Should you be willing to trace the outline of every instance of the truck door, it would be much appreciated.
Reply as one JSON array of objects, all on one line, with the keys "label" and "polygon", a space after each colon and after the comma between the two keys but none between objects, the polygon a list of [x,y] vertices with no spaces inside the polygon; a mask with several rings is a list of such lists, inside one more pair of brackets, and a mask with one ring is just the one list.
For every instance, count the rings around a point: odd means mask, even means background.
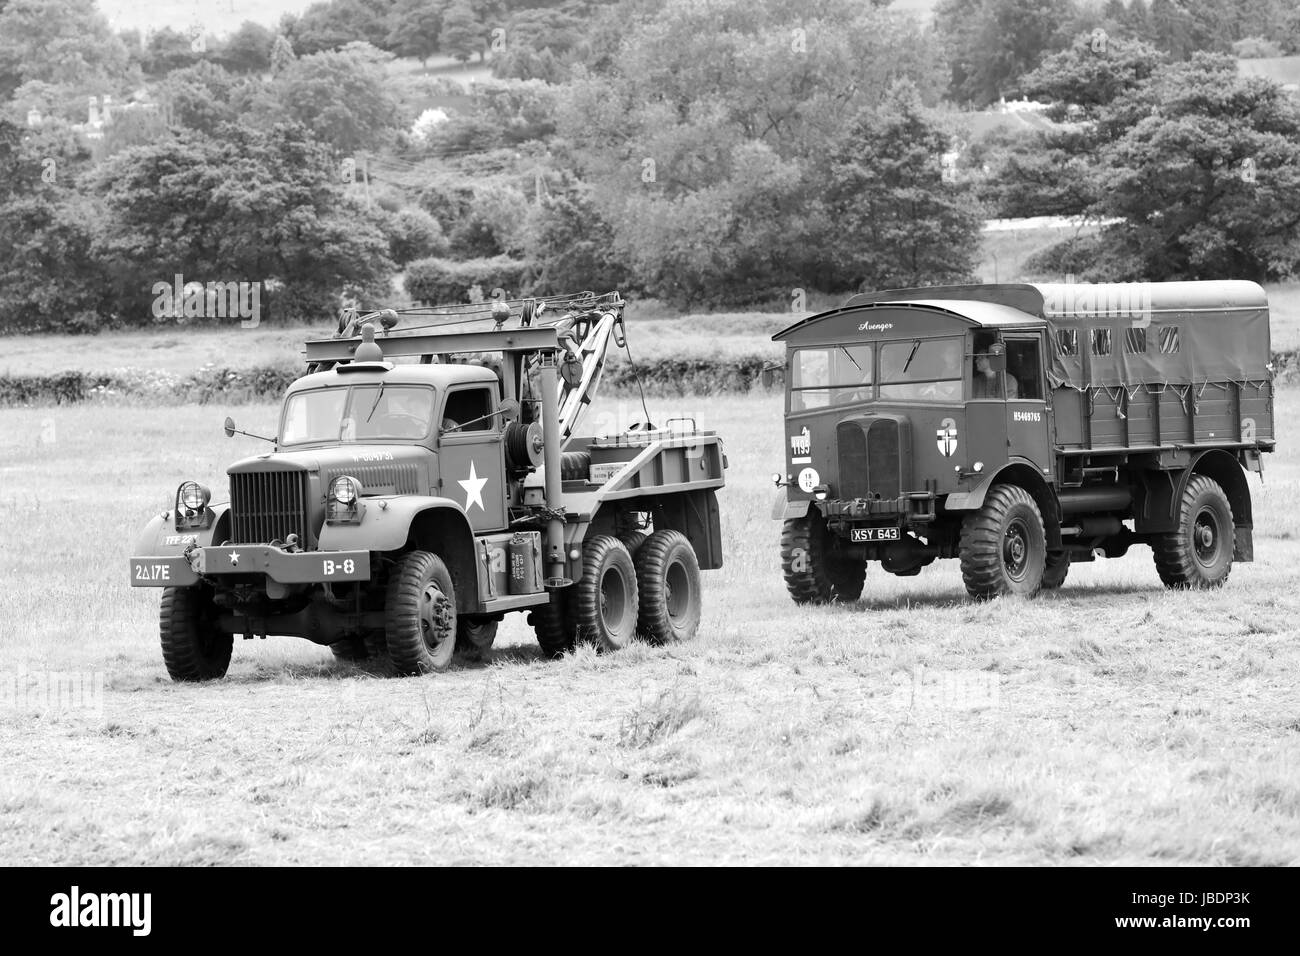
[{"label": "truck door", "polygon": [[496,409],[494,390],[488,386],[474,385],[450,389],[445,397],[440,426],[439,454],[440,486],[437,493],[461,504],[475,533],[505,529],[507,524],[506,493],[502,432],[499,417],[485,417]]},{"label": "truck door", "polygon": [[1050,423],[1046,398],[1044,356],[1042,333],[1022,334],[1007,334],[1003,336],[1006,352],[1006,420],[1009,455],[1025,458],[1034,463],[1042,474],[1050,479],[1055,464],[1049,433]]}]

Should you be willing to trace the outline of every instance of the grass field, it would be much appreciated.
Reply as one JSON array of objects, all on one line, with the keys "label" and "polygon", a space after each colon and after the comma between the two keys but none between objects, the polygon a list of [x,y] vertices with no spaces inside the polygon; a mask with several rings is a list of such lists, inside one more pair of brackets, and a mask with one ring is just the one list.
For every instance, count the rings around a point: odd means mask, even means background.
[{"label": "grass field", "polygon": [[[851,607],[795,608],[781,586],[768,476],[780,458],[779,401],[764,396],[654,402],[655,417],[690,412],[725,435],[731,467],[721,501],[727,566],[707,574],[702,632],[689,644],[543,662],[519,616],[505,622],[492,665],[461,665],[443,675],[399,681],[333,662],[326,650],[289,638],[237,643],[229,678],[217,684],[179,687],[168,682],[157,646],[157,592],[127,588],[127,557],[137,531],[184,477],[221,484],[225,463],[263,446],[219,434],[225,408],[89,406],[0,411],[0,677],[9,683],[54,671],[97,672],[103,680],[102,714],[1,705],[0,859],[16,864],[449,863],[1300,863],[1300,706],[1296,700],[1300,465],[1295,425],[1300,392],[1279,395],[1280,447],[1256,493],[1257,563],[1237,567],[1222,592],[1166,593],[1143,547],[1121,560],[1074,567],[1064,589],[1032,602],[968,603],[955,564],[941,561],[908,580],[870,570],[865,601]],[[244,428],[274,429],[274,409],[260,404],[238,410]]]}]

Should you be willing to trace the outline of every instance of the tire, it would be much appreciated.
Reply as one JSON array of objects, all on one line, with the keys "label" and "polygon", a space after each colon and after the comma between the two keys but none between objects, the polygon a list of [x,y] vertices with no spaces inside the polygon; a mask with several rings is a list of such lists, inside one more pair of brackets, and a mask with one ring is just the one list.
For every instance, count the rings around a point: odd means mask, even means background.
[{"label": "tire", "polygon": [[702,610],[702,594],[699,564],[693,547],[684,534],[673,529],[652,533],[637,552],[634,560],[639,606],[637,630],[642,637],[656,644],[663,644],[693,639],[698,629]]},{"label": "tire", "polygon": [[583,550],[583,575],[574,585],[573,610],[578,640],[604,651],[617,650],[627,646],[636,636],[639,605],[636,570],[626,547],[618,538],[608,535],[598,535],[588,540]]},{"label": "tire", "polygon": [[1181,499],[1177,531],[1156,536],[1150,543],[1159,575],[1166,588],[1201,589],[1223,586],[1232,568],[1234,542],[1234,527],[1231,506],[1220,485],[1208,476],[1195,474],[1190,477]]},{"label": "tire", "polygon": [[456,649],[466,660],[490,661],[492,648],[498,629],[499,622],[494,619],[460,617],[457,623]]},{"label": "tire", "polygon": [[233,649],[233,635],[221,632],[217,627],[217,611],[210,589],[202,585],[194,587],[166,588],[163,592],[160,608],[160,641],[165,667],[174,682],[193,682],[220,679],[227,673]]},{"label": "tire", "polygon": [[618,536],[635,560],[638,551],[651,535],[644,531],[636,531]]},{"label": "tire", "polygon": [[1015,485],[999,484],[990,490],[980,510],[967,516],[962,525],[959,548],[962,575],[968,594],[983,601],[1002,595],[1032,596],[1041,588],[1046,567],[1046,542],[1043,521],[1036,503],[1026,490]]},{"label": "tire", "polygon": [[561,477],[562,481],[577,480],[585,481],[589,478],[590,464],[590,454],[586,452],[563,452],[561,456]]},{"label": "tire", "polygon": [[1056,589],[1062,586],[1066,579],[1071,562],[1069,551],[1049,551],[1046,556],[1045,566],[1041,584],[1043,589]]},{"label": "tire", "polygon": [[866,562],[843,557],[833,551],[831,537],[820,512],[813,508],[805,518],[788,519],[784,522],[781,541],[781,563],[787,589],[796,604],[815,604],[856,601],[862,594],[866,569]]},{"label": "tire", "polygon": [[331,643],[329,647],[335,659],[348,662],[362,661],[368,659],[371,655],[364,638],[350,638]]},{"label": "tire", "polygon": [[445,564],[439,557],[424,551],[413,551],[403,557],[390,574],[385,604],[385,636],[388,654],[399,674],[412,675],[443,671],[450,665],[456,646],[457,620],[454,586]]},{"label": "tire", "polygon": [[528,613],[527,622],[533,629],[544,658],[551,659],[560,658],[573,647],[575,632],[570,609],[572,586],[550,591],[550,603],[532,608]]}]

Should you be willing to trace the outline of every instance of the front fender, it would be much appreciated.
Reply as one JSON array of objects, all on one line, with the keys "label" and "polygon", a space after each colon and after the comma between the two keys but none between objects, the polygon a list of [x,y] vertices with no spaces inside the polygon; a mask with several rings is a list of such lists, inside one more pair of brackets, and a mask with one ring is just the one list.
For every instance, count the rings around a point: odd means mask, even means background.
[{"label": "front fender", "polygon": [[787,500],[786,492],[782,490],[778,492],[770,517],[774,520],[788,520],[806,517],[813,502],[808,499],[792,501]]},{"label": "front fender", "polygon": [[[948,511],[973,511],[981,508],[988,493],[994,484],[1008,480],[1008,472],[1014,471],[1023,475],[1025,465],[1031,470],[1041,483],[1045,484],[1039,475],[1037,470],[1028,460],[1021,458],[1013,458],[1000,468],[984,477],[968,491],[947,494],[943,508]],[[1023,481],[1011,480],[1012,484],[1023,484]]]},{"label": "front fender", "polygon": [[1048,549],[1061,548],[1060,517],[1059,504],[1055,490],[1047,481],[1036,466],[1025,458],[1013,458],[1005,465],[983,479],[967,493],[950,493],[945,500],[943,507],[946,512],[964,512],[977,510],[982,507],[991,488],[998,483],[1009,483],[1023,488],[1035,499],[1043,519]]},{"label": "front fender", "polygon": [[206,529],[177,529],[175,525],[175,512],[170,509],[152,518],[137,538],[132,554],[143,556],[181,555],[190,543],[203,547],[221,543],[215,538],[219,531],[223,534],[229,503],[219,503],[208,506],[214,516]]},{"label": "front fender", "polygon": [[386,552],[399,550],[407,544],[412,524],[421,513],[436,509],[452,510],[468,524],[463,507],[456,501],[444,497],[403,495],[368,497],[360,499],[365,510],[361,522],[354,524],[324,524],[319,539],[320,550],[333,551],[363,550]]}]

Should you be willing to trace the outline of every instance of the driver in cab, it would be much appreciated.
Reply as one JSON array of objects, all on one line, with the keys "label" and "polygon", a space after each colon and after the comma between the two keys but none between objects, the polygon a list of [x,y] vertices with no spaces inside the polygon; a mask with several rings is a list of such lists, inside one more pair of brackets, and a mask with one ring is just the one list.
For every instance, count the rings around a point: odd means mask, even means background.
[{"label": "driver in cab", "polygon": [[995,344],[988,347],[988,351],[976,353],[974,361],[975,366],[973,376],[973,397],[977,399],[982,398],[1005,398],[1011,400],[1019,398],[1020,389],[1016,377],[1009,372],[1005,372],[1006,396],[1002,392],[999,373],[994,370],[989,354],[1004,354],[1000,345]]}]

